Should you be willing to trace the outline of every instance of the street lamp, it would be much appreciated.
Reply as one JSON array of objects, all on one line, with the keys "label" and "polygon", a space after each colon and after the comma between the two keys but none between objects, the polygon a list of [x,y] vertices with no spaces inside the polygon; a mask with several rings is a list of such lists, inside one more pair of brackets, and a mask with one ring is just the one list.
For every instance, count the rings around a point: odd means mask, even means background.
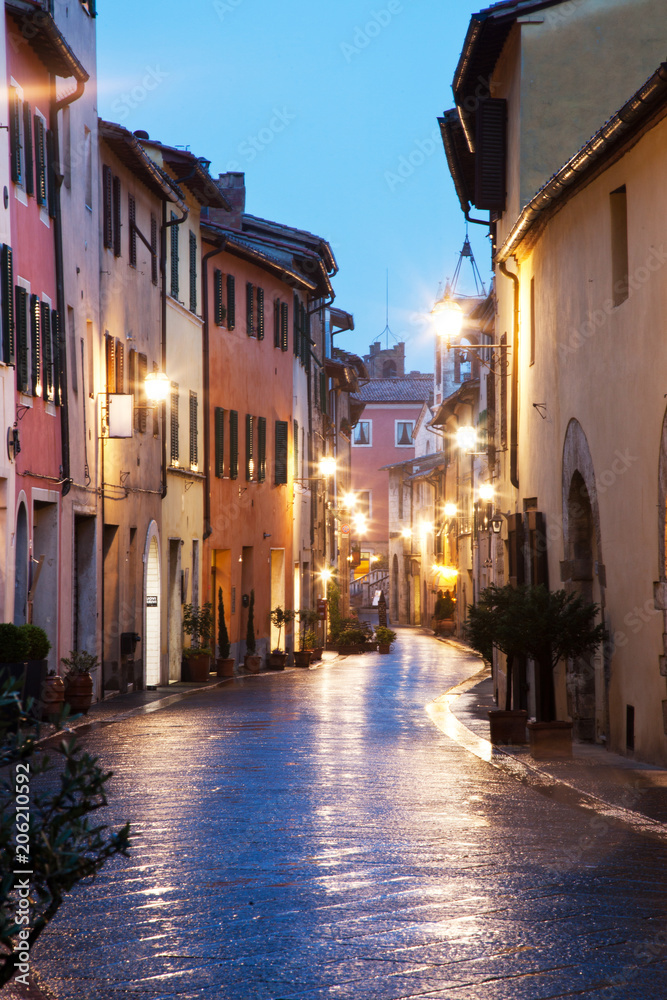
[{"label": "street lamp", "polygon": [[457,445],[463,452],[473,452],[477,441],[477,436],[475,428],[469,425],[465,425],[458,428],[456,432],[456,439]]},{"label": "street lamp", "polygon": [[170,389],[170,381],[167,375],[162,372],[156,371],[146,375],[144,382],[145,392],[147,399],[153,404],[157,404],[165,401]]},{"label": "street lamp", "polygon": [[446,343],[447,348],[450,348],[451,340],[459,338],[463,325],[465,313],[453,297],[448,285],[443,296],[436,302],[431,313],[437,333]]},{"label": "street lamp", "polygon": [[444,511],[445,517],[449,518],[453,518],[457,516],[458,510],[457,505],[453,503],[446,503],[444,507]]},{"label": "street lamp", "polygon": [[492,502],[494,498],[495,494],[495,490],[492,484],[487,483],[479,485],[479,499],[484,502]]},{"label": "street lamp", "polygon": [[333,456],[324,456],[319,462],[318,468],[321,475],[326,478],[333,476],[335,474],[337,465],[336,460]]}]

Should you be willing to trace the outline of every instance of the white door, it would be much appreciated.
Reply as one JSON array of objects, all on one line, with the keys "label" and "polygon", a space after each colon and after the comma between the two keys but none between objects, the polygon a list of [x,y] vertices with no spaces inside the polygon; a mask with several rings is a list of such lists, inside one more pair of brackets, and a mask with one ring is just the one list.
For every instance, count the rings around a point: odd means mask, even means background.
[{"label": "white door", "polygon": [[144,645],[145,665],[145,682],[147,687],[153,687],[158,685],[160,680],[160,571],[157,538],[153,536],[150,542],[147,558],[146,575]]}]

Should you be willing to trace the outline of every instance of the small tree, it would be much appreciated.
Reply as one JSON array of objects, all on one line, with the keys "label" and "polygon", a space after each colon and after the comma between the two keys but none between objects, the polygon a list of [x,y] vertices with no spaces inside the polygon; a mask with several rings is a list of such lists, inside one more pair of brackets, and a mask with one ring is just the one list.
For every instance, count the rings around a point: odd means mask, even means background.
[{"label": "small tree", "polygon": [[319,616],[317,611],[309,608],[299,610],[296,614],[299,620],[299,630],[300,634],[299,641],[299,648],[302,651],[313,647],[308,644],[313,637],[316,641],[317,636],[314,627],[319,620]]},{"label": "small tree", "polygon": [[252,589],[250,595],[249,608],[246,635],[246,649],[248,654],[255,655],[256,649],[256,641],[254,623],[254,610],[255,600],[254,589]]},{"label": "small tree", "polygon": [[222,590],[219,586],[218,595],[218,646],[220,659],[229,659],[230,648],[230,644],[228,632],[226,625],[223,598]]},{"label": "small tree", "polygon": [[[50,758],[38,751],[35,742],[38,726],[21,707],[16,691],[8,681],[0,687],[0,767],[11,767],[10,777],[0,781],[0,962],[0,988],[15,975],[20,962],[18,942],[32,946],[55,915],[69,893],[78,882],[96,874],[108,859],[118,854],[127,855],[129,846],[129,823],[113,834],[106,825],[90,824],[89,816],[107,805],[105,786],[111,774],[98,766],[98,759],[82,751],[74,739],[64,740],[57,749],[64,762],[57,789],[38,793],[35,779],[54,770]],[[21,878],[21,870],[30,871],[25,877],[30,887],[30,925],[18,924],[18,897],[13,889]],[[17,844],[15,837],[19,825],[29,825],[25,846]],[[30,776],[30,810],[23,812],[21,806]]]},{"label": "small tree", "polygon": [[185,604],[183,610],[183,630],[191,639],[191,649],[199,653],[211,653],[210,642],[213,629],[213,621],[212,604],[208,602],[200,606],[193,604]]},{"label": "small tree", "polygon": [[277,648],[272,651],[278,653],[282,652],[280,644],[282,629],[287,627],[294,619],[295,615],[294,611],[282,608],[280,605],[270,611],[270,617],[271,623],[279,630]]},{"label": "small tree", "polygon": [[340,591],[334,580],[329,580],[327,587],[328,614],[329,624],[329,633],[332,641],[336,642],[340,635],[343,625],[342,615],[341,617],[339,602],[340,598]]}]

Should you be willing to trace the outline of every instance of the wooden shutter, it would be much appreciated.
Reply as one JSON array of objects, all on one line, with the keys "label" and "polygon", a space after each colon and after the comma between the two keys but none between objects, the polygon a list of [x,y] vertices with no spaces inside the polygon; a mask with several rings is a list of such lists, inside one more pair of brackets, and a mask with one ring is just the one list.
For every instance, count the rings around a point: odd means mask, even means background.
[{"label": "wooden shutter", "polygon": [[151,278],[154,285],[158,285],[158,233],[157,220],[155,216],[151,214]]},{"label": "wooden shutter", "polygon": [[[171,282],[170,293],[174,298],[178,299],[179,293],[179,228],[176,224],[172,224],[171,229],[170,247],[171,251]],[[175,223],[177,217],[175,213],[171,211],[171,222]]]},{"label": "wooden shutter", "polygon": [[293,299],[293,356],[300,357],[300,331],[299,327],[300,323],[300,303],[298,297],[295,292]]},{"label": "wooden shutter", "polygon": [[179,465],[179,388],[177,383],[172,382],[171,386],[170,401],[170,461],[172,465]]},{"label": "wooden shutter", "polygon": [[489,98],[479,102],[476,114],[475,190],[475,204],[478,209],[501,213],[505,210],[506,196],[506,151],[507,111],[506,100]]},{"label": "wooden shutter", "polygon": [[223,301],[223,276],[221,270],[215,268],[214,273],[214,320],[216,325],[222,326],[224,322]]},{"label": "wooden shutter", "polygon": [[507,360],[507,334],[503,334],[500,341],[501,345],[500,354],[500,446],[504,451],[507,447],[508,402],[508,383]]},{"label": "wooden shutter", "polygon": [[190,464],[191,468],[195,468],[198,464],[198,398],[195,392],[190,391]]},{"label": "wooden shutter", "polygon": [[495,467],[496,458],[496,375],[492,370],[487,376],[486,380],[487,398],[487,457],[490,471]]},{"label": "wooden shutter", "polygon": [[284,353],[288,350],[288,324],[289,320],[288,313],[288,304],[283,302],[281,305],[281,348]]},{"label": "wooden shutter", "polygon": [[257,340],[264,340],[265,325],[264,322],[264,292],[263,288],[259,287],[257,289],[257,315],[256,322]]},{"label": "wooden shutter", "polygon": [[258,452],[257,473],[257,478],[259,482],[264,482],[266,478],[266,418],[258,417],[258,423],[257,448]]},{"label": "wooden shutter", "polygon": [[60,315],[58,311],[51,309],[51,332],[53,356],[54,390],[54,401],[56,405],[61,405],[61,388],[62,382],[60,366],[61,364],[61,351],[60,338],[61,334],[60,323]]},{"label": "wooden shutter", "polygon": [[189,307],[191,312],[196,313],[197,309],[197,241],[196,234],[190,230],[189,235]]},{"label": "wooden shutter", "polygon": [[295,478],[299,478],[299,425],[297,420],[293,420],[293,474]]},{"label": "wooden shutter", "polygon": [[36,199],[39,206],[46,206],[48,197],[47,176],[46,131],[43,119],[39,115],[35,115],[34,120],[35,146]]},{"label": "wooden shutter", "polygon": [[136,350],[131,348],[128,354],[128,391],[133,397],[133,426],[135,430],[139,430],[139,412],[138,408],[139,400],[138,395],[137,364],[137,354]]},{"label": "wooden shutter", "polygon": [[238,479],[238,411],[231,410],[229,416],[230,451],[229,468],[230,479]]},{"label": "wooden shutter", "polygon": [[11,176],[13,181],[18,184],[22,183],[22,165],[23,161],[21,139],[21,103],[17,89],[10,86],[9,91],[10,146],[11,164]]},{"label": "wooden shutter", "polygon": [[128,194],[128,210],[129,232],[129,265],[136,268],[137,260],[137,245],[136,222],[136,202],[133,195]]},{"label": "wooden shutter", "polygon": [[281,322],[280,301],[277,297],[274,301],[274,348],[280,348],[281,344]]},{"label": "wooden shutter", "polygon": [[106,249],[112,249],[113,245],[113,204],[112,183],[113,179],[111,170],[109,166],[104,165],[102,170],[103,176],[102,180],[103,194],[103,244]]},{"label": "wooden shutter", "polygon": [[33,294],[30,301],[31,352],[31,394],[34,396],[41,396],[42,392],[41,369],[41,304],[39,298]]},{"label": "wooden shutter", "polygon": [[305,368],[308,363],[308,358],[310,350],[310,318],[306,306],[302,304],[301,309],[302,326],[301,335],[301,361]]},{"label": "wooden shutter", "polygon": [[246,414],[246,474],[245,476],[247,481],[252,481],[254,477],[254,444],[253,439],[254,423],[254,419],[252,415]]},{"label": "wooden shutter", "polygon": [[15,364],[16,360],[15,347],[14,315],[13,253],[10,245],[4,244],[0,253],[0,263],[2,306],[2,358],[6,364]]},{"label": "wooden shutter", "polygon": [[46,139],[47,161],[47,190],[48,212],[50,217],[54,219],[56,215],[56,186],[55,163],[55,145],[53,131],[47,129]]},{"label": "wooden shutter", "polygon": [[254,286],[249,281],[246,285],[246,328],[247,336],[251,337],[255,335],[254,326]]},{"label": "wooden shutter", "polygon": [[41,322],[42,344],[44,399],[52,401],[54,397],[53,358],[51,323],[51,313],[49,304],[45,302],[41,302]]},{"label": "wooden shutter", "polygon": [[115,342],[113,337],[107,333],[105,337],[106,378],[106,393],[116,393],[115,355]]},{"label": "wooden shutter", "polygon": [[124,393],[125,379],[124,374],[124,343],[116,338],[115,349],[115,393]]},{"label": "wooden shutter", "polygon": [[147,423],[147,410],[148,406],[145,388],[145,381],[148,369],[147,358],[145,354],[139,353],[137,357],[137,395],[139,400],[138,421],[138,430],[142,433],[146,431]]},{"label": "wooden shutter", "polygon": [[523,518],[521,514],[513,514],[508,517],[508,527],[509,577],[512,584],[519,586],[525,584],[524,538]]},{"label": "wooden shutter", "polygon": [[33,137],[32,126],[32,110],[29,102],[23,103],[23,131],[25,158],[25,190],[28,195],[34,195],[35,188],[34,181]]},{"label": "wooden shutter", "polygon": [[112,187],[113,228],[113,248],[115,257],[120,257],[122,252],[121,237],[121,186],[119,176],[113,176]]},{"label": "wooden shutter", "polygon": [[15,290],[16,298],[16,322],[17,344],[17,388],[19,392],[28,393],[28,292],[22,287],[17,285]]},{"label": "wooden shutter", "polygon": [[232,331],[235,327],[235,279],[234,275],[228,274],[227,277],[227,328]]},{"label": "wooden shutter", "polygon": [[214,416],[214,469],[216,478],[224,478],[224,409],[216,406]]},{"label": "wooden shutter", "polygon": [[288,423],[285,421],[275,421],[275,484],[286,484],[288,480]]}]

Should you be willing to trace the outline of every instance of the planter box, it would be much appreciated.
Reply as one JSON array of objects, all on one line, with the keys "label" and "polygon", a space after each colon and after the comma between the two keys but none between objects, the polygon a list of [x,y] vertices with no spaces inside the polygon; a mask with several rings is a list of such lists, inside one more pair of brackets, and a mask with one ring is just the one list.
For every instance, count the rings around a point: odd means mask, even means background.
[{"label": "planter box", "polygon": [[528,723],[528,727],[531,755],[537,759],[572,756],[572,723],[564,721],[555,721],[553,722],[542,722]]},{"label": "planter box", "polygon": [[60,716],[64,708],[65,696],[65,686],[63,678],[57,675],[47,676],[44,683],[41,696],[42,716],[42,721],[56,721]]},{"label": "planter box", "polygon": [[267,655],[267,668],[271,670],[284,670],[287,657],[287,654],[282,652],[278,653],[276,652],[272,652]]},{"label": "planter box", "polygon": [[93,687],[93,682],[91,674],[87,672],[79,674],[73,674],[65,679],[65,700],[69,705],[72,713],[80,713],[87,714],[92,703]]},{"label": "planter box", "polygon": [[295,667],[304,668],[308,668],[310,664],[311,658],[311,651],[295,651],[294,655]]},{"label": "planter box", "polygon": [[[187,670],[187,678],[191,682],[196,682],[200,683],[208,680],[210,671],[210,662],[211,658],[209,654],[199,654],[191,656],[184,657],[183,663]],[[185,675],[186,670],[182,670],[182,674]],[[182,676],[185,681],[186,677]]]},{"label": "planter box", "polygon": [[391,644],[386,644],[380,643],[378,647],[380,653],[385,655],[390,653]]},{"label": "planter box", "polygon": [[488,714],[490,723],[490,739],[492,744],[507,745],[525,745],[527,741],[526,729],[528,714],[526,710],[490,710]]},{"label": "planter box", "polygon": [[244,666],[247,671],[251,673],[259,673],[261,665],[261,658],[259,655],[246,653],[244,657]]},{"label": "planter box", "polygon": [[234,672],[235,658],[224,658],[218,657],[216,660],[216,673],[218,677],[234,677]]}]

